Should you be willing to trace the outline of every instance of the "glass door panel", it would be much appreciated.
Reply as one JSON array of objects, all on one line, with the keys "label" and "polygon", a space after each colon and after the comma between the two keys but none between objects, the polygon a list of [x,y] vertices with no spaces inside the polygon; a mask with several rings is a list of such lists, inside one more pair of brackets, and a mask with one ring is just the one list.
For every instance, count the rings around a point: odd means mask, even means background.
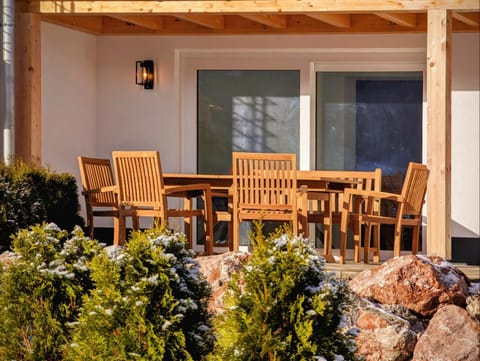
[{"label": "glass door panel", "polygon": [[[382,190],[397,193],[401,192],[405,171],[410,161],[422,162],[422,112],[423,76],[422,72],[316,72],[316,169],[351,170],[373,170],[378,167],[382,169]],[[393,249],[393,236],[391,230],[383,226],[381,249]],[[381,210],[386,214],[393,214],[392,205],[384,202]],[[321,227],[317,233],[317,240],[322,242]],[[338,230],[334,241],[334,246],[338,247]],[[410,235],[405,233],[405,239],[410,240]]]},{"label": "glass door panel", "polygon": [[[198,70],[197,78],[197,173],[226,174],[231,173],[232,151],[294,153],[299,154],[300,85],[300,71],[296,70]],[[220,243],[225,242],[226,225],[218,224],[215,231],[215,242]],[[249,241],[247,235],[251,225],[241,224],[241,244],[245,244]],[[225,199],[216,199],[214,206],[225,210]]]}]

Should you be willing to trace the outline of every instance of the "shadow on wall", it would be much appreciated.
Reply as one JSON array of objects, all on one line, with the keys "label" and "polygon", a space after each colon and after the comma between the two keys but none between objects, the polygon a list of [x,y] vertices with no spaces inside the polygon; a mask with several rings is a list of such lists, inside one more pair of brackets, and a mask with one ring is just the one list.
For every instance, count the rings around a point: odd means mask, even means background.
[{"label": "shadow on wall", "polygon": [[452,219],[451,228],[451,233],[456,236],[452,236],[452,262],[459,263],[465,263],[473,265],[480,265],[480,236],[476,233],[453,220]]}]

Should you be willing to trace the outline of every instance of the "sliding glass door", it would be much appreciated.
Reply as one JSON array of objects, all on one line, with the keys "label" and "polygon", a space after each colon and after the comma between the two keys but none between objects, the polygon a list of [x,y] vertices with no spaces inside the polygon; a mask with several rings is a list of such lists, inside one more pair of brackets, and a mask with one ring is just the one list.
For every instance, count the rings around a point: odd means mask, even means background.
[{"label": "sliding glass door", "polygon": [[[410,161],[422,162],[422,122],[423,72],[328,72],[316,71],[316,169],[351,170],[367,170],[382,169],[382,190],[390,192],[400,193],[406,169]],[[383,228],[381,249],[392,249],[393,237],[391,229]],[[394,214],[393,205],[383,202],[382,211],[388,214]],[[320,227],[317,233],[319,243],[322,239]],[[410,239],[409,235],[405,233],[405,239]]]}]

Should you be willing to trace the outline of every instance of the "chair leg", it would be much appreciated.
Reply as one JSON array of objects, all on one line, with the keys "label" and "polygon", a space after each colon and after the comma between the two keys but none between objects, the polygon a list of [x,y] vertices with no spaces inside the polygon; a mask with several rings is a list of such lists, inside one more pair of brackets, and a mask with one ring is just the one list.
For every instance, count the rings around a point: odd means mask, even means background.
[{"label": "chair leg", "polygon": [[214,233],[213,230],[213,208],[211,192],[210,188],[205,190],[204,195],[205,199],[204,200],[204,214],[205,218],[204,218],[206,226],[205,235],[205,251],[207,255],[213,254]]},{"label": "chair leg", "polygon": [[291,222],[292,226],[292,231],[294,236],[297,236],[298,234],[299,229],[298,222],[298,218],[295,222],[295,220]]},{"label": "chair leg", "polygon": [[89,234],[90,239],[94,239],[94,223],[93,210],[87,204],[87,227]]},{"label": "chair leg", "polygon": [[138,231],[140,228],[139,221],[139,217],[134,215],[133,217],[132,215],[132,226],[134,230]]},{"label": "chair leg", "polygon": [[353,229],[354,249],[354,262],[360,262],[360,258],[361,238],[361,225],[359,220],[358,217],[354,217],[357,218],[353,220]]},{"label": "chair leg", "polygon": [[394,229],[394,257],[398,257],[400,256],[401,240],[401,223],[398,219],[397,221]]},{"label": "chair leg", "polygon": [[380,224],[377,224],[373,226],[374,228],[374,248],[373,261],[376,263],[380,262]]},{"label": "chair leg", "polygon": [[118,223],[118,232],[114,232],[114,234],[117,234],[118,239],[114,239],[114,245],[122,245],[125,243],[126,239],[126,219],[125,215],[119,213],[118,222],[114,221],[114,223]]},{"label": "chair leg", "polygon": [[120,236],[120,230],[119,217],[115,217],[113,218],[114,224],[114,228],[113,241],[114,245],[118,245],[119,244]]},{"label": "chair leg", "polygon": [[340,230],[340,264],[344,264],[346,260],[346,252],[347,234],[348,218],[348,214],[349,204],[344,202],[344,207],[342,211]]},{"label": "chair leg", "polygon": [[325,213],[328,215],[324,219],[324,256],[327,262],[334,262],[332,254],[332,216],[333,218],[331,203],[335,200],[332,195],[325,203]]},{"label": "chair leg", "polygon": [[370,223],[366,223],[365,226],[365,236],[363,242],[364,240],[364,263],[367,264],[369,263],[369,259],[371,236],[371,229],[372,225]]},{"label": "chair leg", "polygon": [[233,251],[234,250],[233,247],[233,226],[231,221],[228,221],[227,224],[227,239],[229,250],[229,251]]},{"label": "chair leg", "polygon": [[420,225],[420,221],[419,219],[419,223],[413,227],[412,242],[412,254],[416,255],[418,252],[419,241]]},{"label": "chair leg", "polygon": [[239,221],[238,216],[234,210],[234,212],[232,216],[233,220],[233,231],[232,240],[233,238],[232,250],[236,252],[239,250]]}]

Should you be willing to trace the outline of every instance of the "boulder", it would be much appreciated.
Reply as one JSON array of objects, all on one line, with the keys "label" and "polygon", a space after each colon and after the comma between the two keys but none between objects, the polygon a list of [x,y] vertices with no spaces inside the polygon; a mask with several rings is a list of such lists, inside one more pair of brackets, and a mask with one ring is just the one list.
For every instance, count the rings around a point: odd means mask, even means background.
[{"label": "boulder", "polygon": [[347,316],[349,326],[346,330],[353,334],[352,329],[356,329],[355,335],[356,355],[366,361],[402,361],[409,360],[412,356],[417,340],[417,334],[424,332],[425,326],[420,322],[407,309],[400,307],[390,308],[370,301],[365,299],[354,298],[354,306]]},{"label": "boulder", "polygon": [[476,361],[480,360],[480,322],[474,318],[470,316],[466,310],[454,305],[445,305],[438,310],[432,318],[426,331],[419,339],[413,355],[412,361],[428,361],[432,360],[441,361]]},{"label": "boulder", "polygon": [[472,316],[478,320],[480,321],[480,283],[472,283],[470,287],[469,288],[469,295],[466,300],[466,305],[467,303],[466,309],[470,314]]},{"label": "boulder", "polygon": [[223,300],[226,289],[232,275],[240,270],[244,262],[249,258],[250,254],[245,252],[228,252],[223,254],[208,256],[203,256],[196,258],[200,266],[200,270],[213,289],[209,305],[209,310],[214,313],[221,313],[224,309],[224,302]]},{"label": "boulder", "polygon": [[377,267],[361,272],[349,282],[349,288],[360,297],[372,299],[380,303],[390,305],[402,305],[412,311],[421,315],[430,317],[436,312],[440,305],[447,304],[453,304],[461,306],[465,306],[470,281],[466,275],[451,264],[438,257],[432,257],[409,255],[390,259],[381,265]]}]

